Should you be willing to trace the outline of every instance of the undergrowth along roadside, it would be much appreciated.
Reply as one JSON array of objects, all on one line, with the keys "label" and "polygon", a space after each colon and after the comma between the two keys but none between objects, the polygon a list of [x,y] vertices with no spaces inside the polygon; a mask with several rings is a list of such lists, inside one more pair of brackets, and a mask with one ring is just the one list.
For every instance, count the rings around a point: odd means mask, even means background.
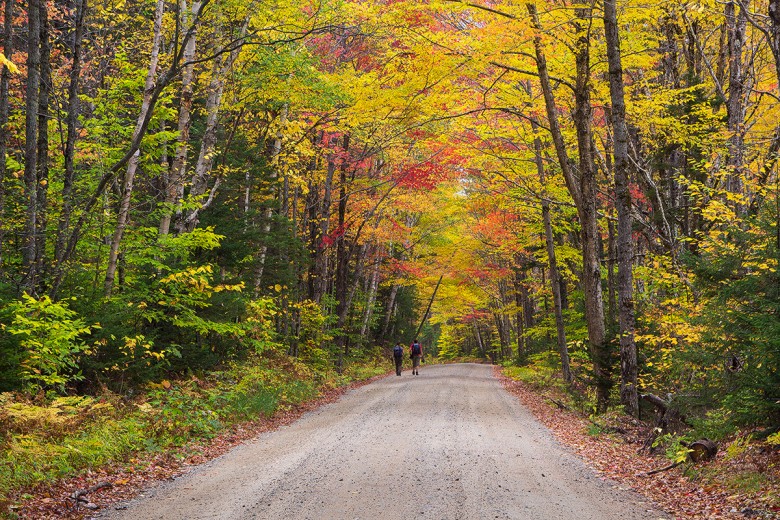
[{"label": "undergrowth along roadside", "polygon": [[780,519],[780,447],[765,440],[752,439],[750,431],[719,439],[721,447],[715,459],[707,463],[683,464],[671,470],[648,476],[647,472],[668,465],[675,452],[672,448],[678,437],[670,436],[651,453],[645,447],[646,441],[653,433],[653,423],[637,421],[615,410],[595,418],[589,415],[589,400],[578,393],[567,391],[566,386],[554,372],[532,367],[507,367],[497,370],[497,375],[505,387],[566,445],[583,458],[599,474],[644,495],[680,519]]},{"label": "undergrowth along roadside", "polygon": [[[24,504],[31,501],[47,487],[62,480],[86,474],[111,473],[111,466],[119,473],[128,469],[134,473],[157,458],[175,457],[181,461],[209,451],[208,444],[217,436],[230,436],[231,430],[246,430],[245,425],[254,421],[289,415],[290,411],[354,382],[367,380],[387,372],[387,362],[376,358],[347,364],[341,374],[332,369],[316,370],[297,360],[282,356],[260,358],[196,377],[150,385],[145,393],[130,399],[107,391],[96,397],[62,397],[47,401],[42,397],[24,400],[12,394],[0,394],[0,414],[2,453],[0,457],[0,514],[3,518],[36,517],[24,513]],[[51,504],[53,509],[62,508],[65,504]],[[57,498],[45,497],[55,502]]]}]

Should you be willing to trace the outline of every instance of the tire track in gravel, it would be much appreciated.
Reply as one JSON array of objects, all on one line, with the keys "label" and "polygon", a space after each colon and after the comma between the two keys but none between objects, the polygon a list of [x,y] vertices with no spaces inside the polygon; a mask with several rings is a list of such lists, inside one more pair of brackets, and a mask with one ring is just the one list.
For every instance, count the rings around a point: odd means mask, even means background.
[{"label": "tire track in gravel", "polygon": [[424,518],[443,520],[500,519],[572,519],[589,520],[669,518],[637,494],[621,490],[597,476],[555,440],[551,434],[497,382],[488,365],[463,364],[423,367],[418,377],[406,370],[402,377],[390,376],[350,392],[338,401],[309,413],[291,425],[266,433],[172,482],[159,484],[134,500],[115,506],[122,509],[104,512],[97,518],[181,520],[202,519],[362,519],[366,520]]}]

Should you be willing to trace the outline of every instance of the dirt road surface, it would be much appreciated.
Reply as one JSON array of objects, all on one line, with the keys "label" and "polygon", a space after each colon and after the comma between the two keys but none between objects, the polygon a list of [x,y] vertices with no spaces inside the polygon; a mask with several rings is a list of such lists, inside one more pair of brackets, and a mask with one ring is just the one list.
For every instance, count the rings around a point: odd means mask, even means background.
[{"label": "dirt road surface", "polygon": [[490,365],[423,366],[418,377],[406,370],[401,377],[393,375],[348,393],[342,399],[308,414],[294,424],[260,436],[176,480],[159,485],[134,500],[102,514],[99,518],[184,520],[203,519],[352,519],[371,520],[420,519],[449,520],[495,519],[554,520],[660,519],[669,517],[637,495],[602,480],[563,447],[494,379]]}]

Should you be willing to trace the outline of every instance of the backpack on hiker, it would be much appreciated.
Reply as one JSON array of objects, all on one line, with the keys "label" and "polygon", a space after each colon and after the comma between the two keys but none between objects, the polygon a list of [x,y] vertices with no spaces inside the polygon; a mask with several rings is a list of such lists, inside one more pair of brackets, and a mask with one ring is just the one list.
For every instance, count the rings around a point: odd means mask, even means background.
[{"label": "backpack on hiker", "polygon": [[404,349],[400,345],[396,345],[393,349],[393,357],[396,358],[402,358],[404,354]]},{"label": "backpack on hiker", "polygon": [[414,356],[420,356],[422,353],[420,344],[416,342],[412,344],[411,351],[411,355]]}]

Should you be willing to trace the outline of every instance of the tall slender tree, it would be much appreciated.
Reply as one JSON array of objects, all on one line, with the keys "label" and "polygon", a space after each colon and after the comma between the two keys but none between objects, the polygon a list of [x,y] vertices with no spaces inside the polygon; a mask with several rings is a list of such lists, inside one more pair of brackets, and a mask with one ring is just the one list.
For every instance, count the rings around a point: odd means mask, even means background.
[{"label": "tall slender tree", "polygon": [[611,103],[611,113],[614,147],[614,162],[615,204],[617,212],[618,314],[621,351],[621,401],[629,414],[637,416],[639,411],[637,385],[637,355],[634,337],[633,260],[633,230],[631,212],[631,196],[629,188],[629,180],[628,129],[626,119],[624,84],[616,0],[604,0],[604,14],[605,36],[609,69],[609,80]]},{"label": "tall slender tree", "polygon": [[39,273],[37,272],[38,242],[36,234],[38,230],[39,205],[38,196],[38,138],[39,120],[38,115],[41,79],[41,0],[30,0],[28,4],[27,57],[27,74],[25,98],[26,103],[25,122],[25,164],[24,175],[26,212],[23,251],[23,264],[24,274],[23,289],[32,295],[36,292]]},{"label": "tall slender tree", "polygon": [[[3,63],[0,67],[0,220],[5,220],[5,210],[7,163],[8,143],[9,133],[6,127],[9,120],[9,84],[11,73],[10,66]],[[4,0],[3,7],[3,25],[2,40],[3,48],[2,55],[7,56],[12,56],[14,51],[13,28],[14,6],[14,0]],[[6,230],[4,226],[0,226],[0,270],[3,266],[3,248]]]}]

